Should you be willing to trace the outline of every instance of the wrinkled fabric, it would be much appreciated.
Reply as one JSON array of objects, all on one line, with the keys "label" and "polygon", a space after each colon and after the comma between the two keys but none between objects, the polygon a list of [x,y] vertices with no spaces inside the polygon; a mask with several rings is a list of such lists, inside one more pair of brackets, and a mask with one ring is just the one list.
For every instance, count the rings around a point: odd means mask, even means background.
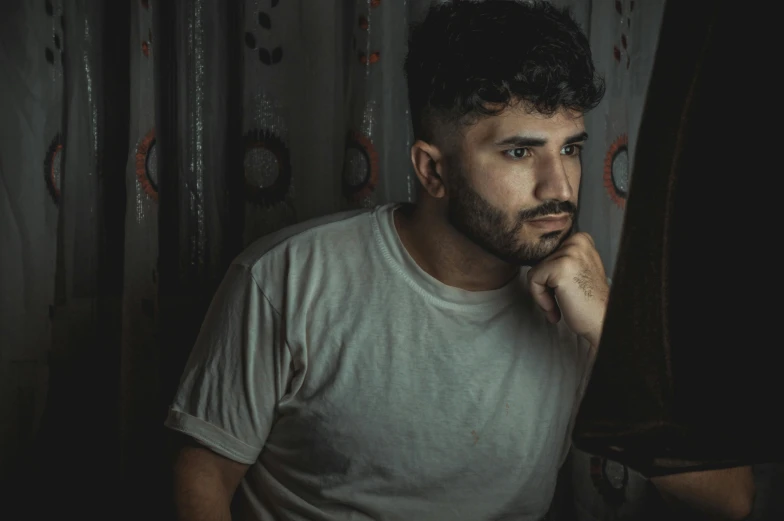
[{"label": "wrinkled fabric", "polygon": [[251,465],[240,487],[238,519],[302,521],[363,519],[446,520],[508,519],[538,521],[546,514],[553,496],[558,470],[568,454],[570,430],[590,367],[592,349],[563,323],[548,324],[527,290],[525,271],[499,290],[472,292],[448,286],[424,272],[407,252],[396,234],[392,204],[359,213],[339,214],[285,229],[255,243],[233,263],[211,306],[169,414],[167,426],[192,437],[226,458]]}]

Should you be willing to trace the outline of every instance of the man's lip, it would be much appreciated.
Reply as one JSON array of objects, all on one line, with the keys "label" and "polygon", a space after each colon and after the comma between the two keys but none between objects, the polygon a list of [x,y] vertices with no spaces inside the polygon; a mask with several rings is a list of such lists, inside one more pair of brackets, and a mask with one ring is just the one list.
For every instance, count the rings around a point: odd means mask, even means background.
[{"label": "man's lip", "polygon": [[548,216],[540,218],[528,220],[531,222],[539,222],[556,221],[560,221],[571,217],[570,216],[569,214],[559,214],[561,215],[553,216]]}]

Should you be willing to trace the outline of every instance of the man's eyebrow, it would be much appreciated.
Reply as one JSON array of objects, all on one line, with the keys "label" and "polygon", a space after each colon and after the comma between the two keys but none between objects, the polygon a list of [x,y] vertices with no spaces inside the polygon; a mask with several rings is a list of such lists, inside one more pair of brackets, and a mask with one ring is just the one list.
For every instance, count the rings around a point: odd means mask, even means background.
[{"label": "man's eyebrow", "polygon": [[582,132],[574,135],[566,139],[563,146],[576,143],[588,140],[588,133],[584,131]]},{"label": "man's eyebrow", "polygon": [[[528,136],[516,135],[494,142],[497,147],[512,146],[523,148],[528,147],[536,147],[545,145],[548,140],[541,138]],[[564,141],[563,146],[576,143],[587,140],[588,136],[587,132],[582,132],[569,137]]]},{"label": "man's eyebrow", "polygon": [[546,141],[545,139],[519,135],[514,135],[496,142],[495,145],[500,147],[507,146],[514,146],[522,148],[527,147],[534,147],[546,145]]}]

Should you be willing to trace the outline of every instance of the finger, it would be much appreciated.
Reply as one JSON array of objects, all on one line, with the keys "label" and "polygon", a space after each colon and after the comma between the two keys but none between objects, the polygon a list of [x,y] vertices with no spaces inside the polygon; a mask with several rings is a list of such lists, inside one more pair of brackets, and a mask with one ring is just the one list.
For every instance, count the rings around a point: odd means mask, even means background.
[{"label": "finger", "polygon": [[595,245],[591,236],[583,232],[580,232],[572,236],[562,243],[559,249],[572,249],[580,251],[595,249]]},{"label": "finger", "polygon": [[592,246],[595,246],[595,242],[593,238],[589,233],[585,232],[577,232],[573,237],[585,241]]},{"label": "finger", "polygon": [[559,303],[558,305],[558,300],[553,290],[549,290],[552,296],[555,303],[555,307],[553,311],[547,315],[548,320],[552,323],[557,323],[561,319],[562,315]]},{"label": "finger", "polygon": [[543,310],[548,321],[554,324],[558,322],[561,319],[562,315],[558,302],[553,290],[548,289],[548,293],[549,293],[554,303],[554,307],[550,310]]},{"label": "finger", "polygon": [[561,317],[561,313],[554,295],[553,289],[548,286],[548,279],[549,275],[543,271],[537,271],[532,274],[529,270],[529,289],[535,302],[543,311],[548,320],[552,323],[558,322]]}]

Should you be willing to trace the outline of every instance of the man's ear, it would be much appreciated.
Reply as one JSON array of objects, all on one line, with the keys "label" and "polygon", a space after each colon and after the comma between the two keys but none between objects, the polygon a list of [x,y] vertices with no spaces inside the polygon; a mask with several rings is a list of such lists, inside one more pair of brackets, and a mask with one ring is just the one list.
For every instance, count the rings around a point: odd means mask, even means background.
[{"label": "man's ear", "polygon": [[439,148],[431,144],[421,140],[417,140],[412,146],[411,151],[411,160],[416,174],[424,190],[431,196],[437,199],[443,198],[447,193],[442,176],[444,172],[444,156]]}]

